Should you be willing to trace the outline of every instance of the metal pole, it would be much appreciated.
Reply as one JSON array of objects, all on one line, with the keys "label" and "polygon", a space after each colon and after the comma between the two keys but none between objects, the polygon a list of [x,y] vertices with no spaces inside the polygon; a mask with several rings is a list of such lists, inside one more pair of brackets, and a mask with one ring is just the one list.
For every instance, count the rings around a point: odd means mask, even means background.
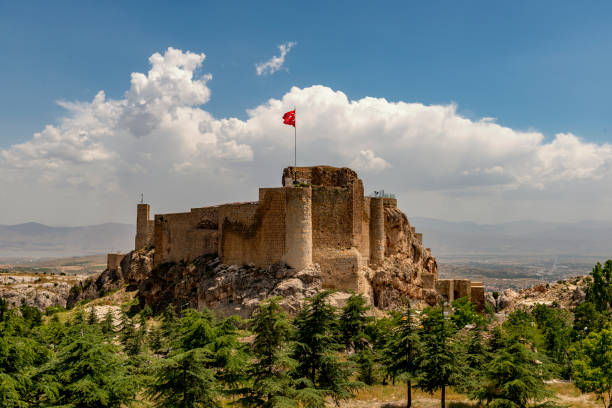
[{"label": "metal pole", "polygon": [[296,134],[297,132],[296,109],[294,106],[294,167],[297,167],[297,138]]}]

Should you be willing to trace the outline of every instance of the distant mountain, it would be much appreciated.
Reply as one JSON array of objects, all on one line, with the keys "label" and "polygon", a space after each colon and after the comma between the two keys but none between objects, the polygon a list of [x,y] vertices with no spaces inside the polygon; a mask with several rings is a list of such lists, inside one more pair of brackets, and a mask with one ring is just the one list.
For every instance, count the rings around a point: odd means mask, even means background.
[{"label": "distant mountain", "polygon": [[429,218],[413,217],[409,220],[417,231],[423,233],[424,246],[431,247],[434,256],[486,255],[541,255],[596,256],[612,258],[612,222],[600,221],[583,221],[572,223],[560,223],[529,221],[523,221],[495,224],[479,224],[472,222],[452,222]]},{"label": "distant mountain", "polygon": [[[425,246],[430,247],[434,256],[441,257],[480,255],[510,255],[591,256],[612,258],[612,222],[584,221],[573,223],[558,223],[531,221],[521,221],[497,224],[479,224],[472,222],[452,222],[429,218],[411,217],[410,221],[417,231],[422,233]],[[52,227],[37,223],[26,223],[17,225],[0,225],[0,257],[54,257],[77,256],[122,251],[128,251],[134,247],[135,225],[112,223],[79,227]]]},{"label": "distant mountain", "polygon": [[130,250],[134,246],[135,226],[129,224],[109,223],[91,226],[73,227],[53,227],[37,223],[32,222],[18,225],[0,225],[0,257],[51,257],[78,256]]}]

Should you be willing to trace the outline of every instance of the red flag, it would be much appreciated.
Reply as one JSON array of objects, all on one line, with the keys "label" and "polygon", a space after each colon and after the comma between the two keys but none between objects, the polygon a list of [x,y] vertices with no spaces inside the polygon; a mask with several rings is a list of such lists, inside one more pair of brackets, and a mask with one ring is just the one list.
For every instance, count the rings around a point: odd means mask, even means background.
[{"label": "red flag", "polygon": [[295,121],[295,110],[291,110],[293,111],[286,112],[283,116],[283,123],[294,127],[296,126]]}]

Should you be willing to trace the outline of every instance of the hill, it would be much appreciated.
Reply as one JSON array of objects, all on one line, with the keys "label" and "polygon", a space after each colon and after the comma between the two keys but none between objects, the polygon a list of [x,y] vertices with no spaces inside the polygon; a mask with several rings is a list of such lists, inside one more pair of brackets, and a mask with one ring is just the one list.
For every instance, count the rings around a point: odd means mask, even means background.
[{"label": "hill", "polygon": [[423,233],[425,246],[430,247],[436,257],[451,257],[473,255],[493,255],[520,256],[524,255],[553,256],[561,255],[583,257],[609,257],[612,252],[612,222],[602,221],[583,221],[571,223],[561,223],[530,221],[523,221],[495,224],[479,224],[472,222],[453,222],[421,217],[410,217],[411,224]]},{"label": "hill", "polygon": [[109,223],[89,226],[69,227],[59,227],[49,226],[33,222],[15,225],[0,225],[0,258],[51,257],[78,256],[130,250],[134,245],[135,227],[129,224]]}]

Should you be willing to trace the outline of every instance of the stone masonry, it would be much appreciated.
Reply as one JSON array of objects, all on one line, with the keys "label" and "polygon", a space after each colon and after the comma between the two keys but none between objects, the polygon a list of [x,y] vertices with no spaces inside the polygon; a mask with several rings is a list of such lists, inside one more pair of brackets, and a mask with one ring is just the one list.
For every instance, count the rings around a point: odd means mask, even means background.
[{"label": "stone masonry", "polygon": [[[154,246],[154,267],[169,263],[190,262],[203,255],[217,255],[224,265],[252,265],[263,269],[282,262],[297,272],[314,264],[319,264],[324,288],[356,291],[387,303],[391,302],[389,295],[383,293],[387,285],[401,287],[403,292],[418,296],[424,293],[431,299],[445,298],[449,302],[459,297],[468,296],[478,305],[484,305],[484,290],[481,284],[459,279],[453,280],[438,280],[437,265],[429,248],[423,247],[423,235],[416,232],[393,198],[365,197],[363,183],[352,169],[326,166],[284,168],[281,187],[259,188],[259,201],[192,208],[189,212],[157,215],[151,220],[149,204],[138,204],[135,250]],[[116,268],[121,260],[109,256],[109,268]],[[405,285],[412,285],[413,289],[406,289]]]}]

